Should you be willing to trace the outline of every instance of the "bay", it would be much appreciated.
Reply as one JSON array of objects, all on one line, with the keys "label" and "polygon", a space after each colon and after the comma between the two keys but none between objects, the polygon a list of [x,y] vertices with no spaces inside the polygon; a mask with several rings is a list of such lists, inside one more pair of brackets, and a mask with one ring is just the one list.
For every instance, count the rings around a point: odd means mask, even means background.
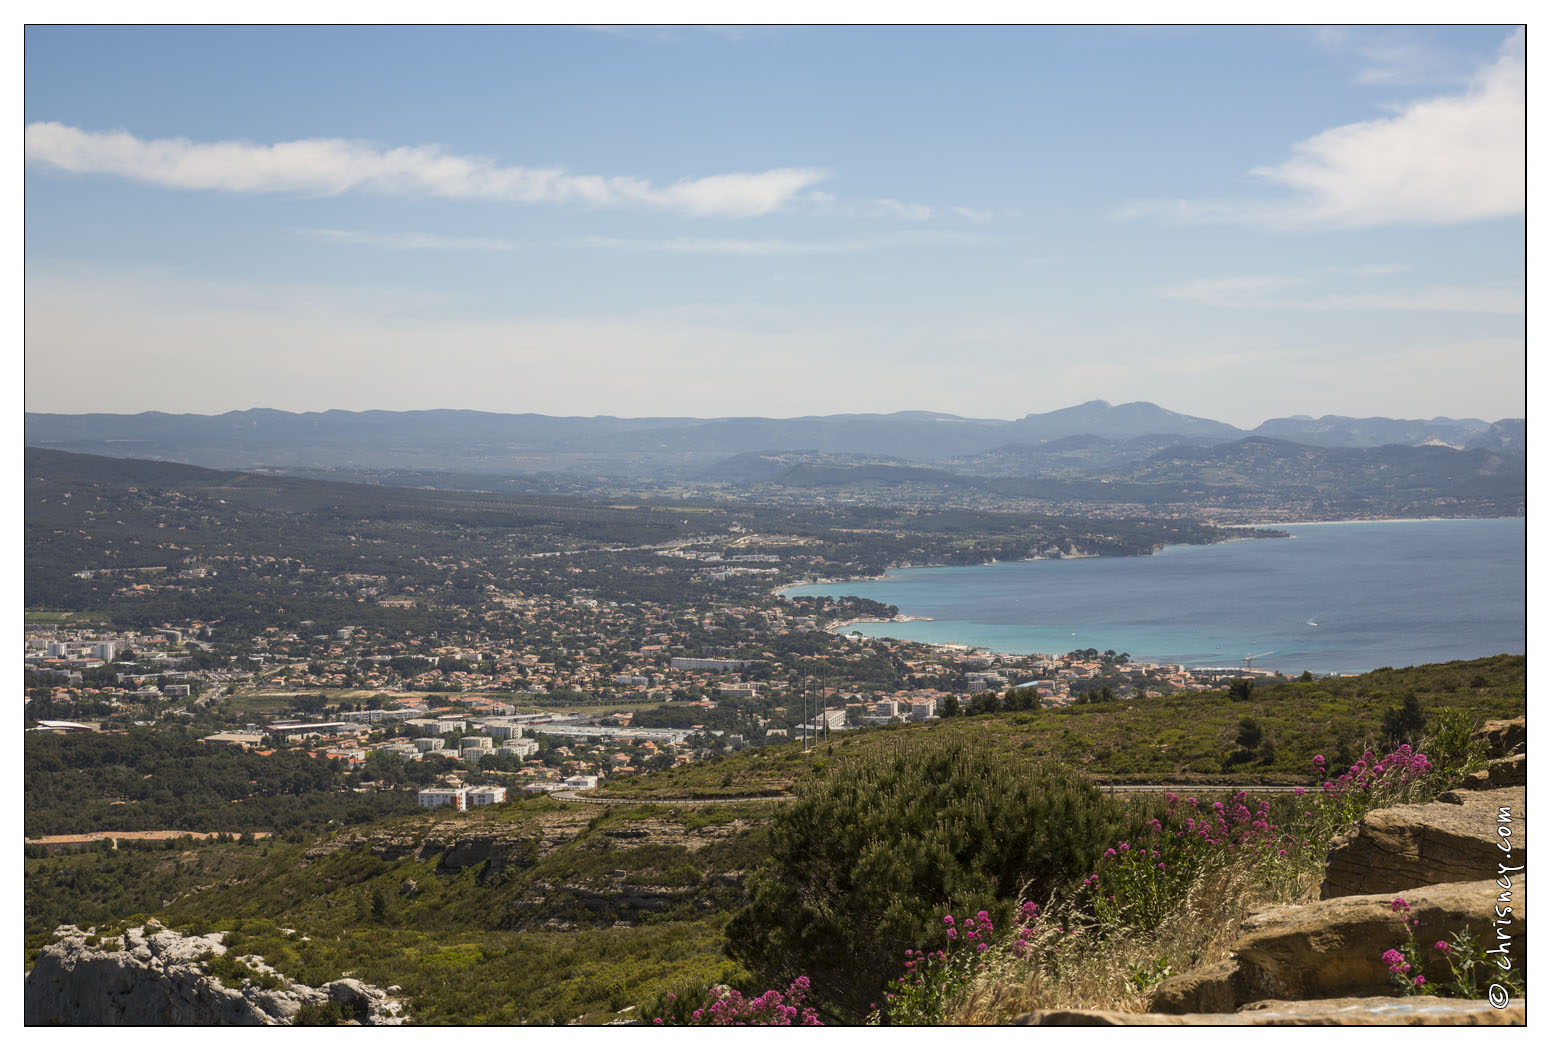
[{"label": "bay", "polygon": [[893,571],[878,580],[801,585],[786,590],[786,595],[856,595],[897,606],[901,614],[931,620],[853,626],[865,635],[934,643],[963,643],[1005,653],[1064,653],[1079,649],[1116,650],[1139,660],[1201,667],[1242,666],[1248,657],[1255,667],[1286,672],[1344,673],[1526,651],[1525,519],[1288,523],[1286,539],[1254,539],[1207,546],[1174,546],[1145,557],[1039,560],[966,567],[928,567]]}]

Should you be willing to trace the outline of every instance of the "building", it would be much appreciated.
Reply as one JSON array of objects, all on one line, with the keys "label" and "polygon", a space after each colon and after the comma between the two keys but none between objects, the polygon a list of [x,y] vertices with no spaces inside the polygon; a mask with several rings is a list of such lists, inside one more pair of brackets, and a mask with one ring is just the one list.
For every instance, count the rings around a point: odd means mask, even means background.
[{"label": "building", "polygon": [[419,790],[418,799],[420,807],[433,808],[450,805],[457,810],[462,811],[468,809],[468,790],[464,788],[457,788],[433,787]]},{"label": "building", "polygon": [[478,786],[465,789],[465,798],[469,807],[504,803],[507,798],[507,789],[503,786]]},{"label": "building", "polygon": [[744,660],[705,658],[670,658],[670,667],[677,670],[730,671],[738,671],[750,666],[756,662]]}]

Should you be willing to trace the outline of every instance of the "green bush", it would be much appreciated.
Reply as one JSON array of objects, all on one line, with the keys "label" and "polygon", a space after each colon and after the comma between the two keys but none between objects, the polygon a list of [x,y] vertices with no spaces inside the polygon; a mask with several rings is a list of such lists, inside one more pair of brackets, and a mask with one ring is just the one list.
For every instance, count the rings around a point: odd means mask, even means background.
[{"label": "green bush", "polygon": [[944,943],[943,913],[971,913],[983,908],[1004,922],[1022,898],[1042,899],[1088,871],[1119,820],[1113,807],[1093,787],[1065,768],[992,756],[957,743],[932,740],[861,758],[837,761],[822,779],[804,784],[797,800],[773,819],[768,860],[749,879],[749,902],[728,927],[728,953],[773,988],[783,988],[798,976],[807,976],[820,1011],[839,1021],[860,1021],[900,970],[906,949],[929,949]]}]

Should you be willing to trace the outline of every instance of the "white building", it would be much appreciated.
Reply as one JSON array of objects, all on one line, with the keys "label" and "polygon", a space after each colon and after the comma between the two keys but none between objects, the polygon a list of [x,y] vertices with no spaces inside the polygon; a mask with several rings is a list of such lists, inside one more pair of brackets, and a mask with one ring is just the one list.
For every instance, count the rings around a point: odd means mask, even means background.
[{"label": "white building", "polygon": [[465,789],[465,798],[469,807],[505,803],[507,796],[507,789],[503,786],[478,786]]},{"label": "white building", "polygon": [[468,788],[457,788],[433,787],[419,790],[418,799],[420,807],[433,808],[450,805],[457,810],[462,811],[468,809]]}]

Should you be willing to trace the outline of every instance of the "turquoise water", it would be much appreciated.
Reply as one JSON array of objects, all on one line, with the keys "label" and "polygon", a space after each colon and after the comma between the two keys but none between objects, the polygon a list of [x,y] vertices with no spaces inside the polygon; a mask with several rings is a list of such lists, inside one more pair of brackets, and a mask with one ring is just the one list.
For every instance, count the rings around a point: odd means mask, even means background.
[{"label": "turquoise water", "polygon": [[1170,547],[1148,557],[1053,560],[900,570],[874,581],[797,586],[790,595],[856,595],[895,605],[901,613],[933,620],[856,626],[864,634],[926,642],[958,642],[1010,653],[1061,653],[1088,648],[1128,652],[1134,659],[1199,666],[1239,665],[1254,654],[1254,666],[1287,672],[1352,672],[1526,651],[1525,519],[1294,524],[1282,526],[1290,538]]}]

